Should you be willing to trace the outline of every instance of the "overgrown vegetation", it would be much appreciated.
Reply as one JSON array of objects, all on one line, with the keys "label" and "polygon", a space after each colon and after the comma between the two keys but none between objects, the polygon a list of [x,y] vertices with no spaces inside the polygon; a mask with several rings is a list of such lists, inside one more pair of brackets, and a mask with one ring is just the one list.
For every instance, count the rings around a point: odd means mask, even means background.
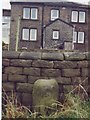
[{"label": "overgrown vegetation", "polygon": [[[11,97],[7,96],[7,95],[4,90],[4,96],[3,98],[6,102],[7,103],[2,106],[4,106],[3,110],[3,114],[2,117],[5,118],[38,118],[42,119],[43,118],[48,120],[50,118],[88,118],[89,120],[90,116],[90,102],[88,98],[86,100],[81,98],[79,92],[77,93],[79,94],[74,94],[74,91],[75,91],[77,87],[69,93],[65,96],[65,99],[63,103],[57,101],[51,105],[51,107],[46,106],[45,105],[47,113],[46,111],[45,113],[47,114],[39,113],[38,111],[36,112],[31,112],[27,107],[23,106],[18,103],[16,98],[13,93],[13,91]],[[84,94],[82,95],[86,94],[87,96],[87,94],[84,88],[81,86],[82,90],[83,88]],[[80,86],[78,86],[78,87],[80,90]],[[39,107],[41,107],[40,105]],[[42,106],[43,108],[43,105]]]}]

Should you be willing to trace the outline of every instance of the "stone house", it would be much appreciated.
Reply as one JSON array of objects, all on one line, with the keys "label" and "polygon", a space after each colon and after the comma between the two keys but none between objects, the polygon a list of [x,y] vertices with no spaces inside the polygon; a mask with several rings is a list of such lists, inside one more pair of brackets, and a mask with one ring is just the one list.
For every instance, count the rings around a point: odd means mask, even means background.
[{"label": "stone house", "polygon": [[59,0],[15,0],[11,0],[11,24],[10,39],[10,43],[9,50],[17,51],[19,49],[29,49],[27,50],[34,49],[42,49],[40,48],[49,49],[53,48],[63,49],[67,48],[68,45],[70,47],[67,49],[72,49],[72,43],[74,44],[74,48],[75,50],[86,51],[88,50],[88,5],[85,5],[77,3]]}]

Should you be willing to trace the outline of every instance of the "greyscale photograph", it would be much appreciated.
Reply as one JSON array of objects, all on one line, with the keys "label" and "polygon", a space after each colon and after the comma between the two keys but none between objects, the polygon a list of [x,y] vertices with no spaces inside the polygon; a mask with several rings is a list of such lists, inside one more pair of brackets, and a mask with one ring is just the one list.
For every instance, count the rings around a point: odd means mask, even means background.
[{"label": "greyscale photograph", "polygon": [[90,44],[89,40],[90,38],[90,0],[2,0],[2,99],[2,120],[17,119],[22,119],[49,120],[62,120],[69,119],[67,120],[74,119],[90,119],[90,77],[89,73],[90,67],[90,54],[89,50]]}]

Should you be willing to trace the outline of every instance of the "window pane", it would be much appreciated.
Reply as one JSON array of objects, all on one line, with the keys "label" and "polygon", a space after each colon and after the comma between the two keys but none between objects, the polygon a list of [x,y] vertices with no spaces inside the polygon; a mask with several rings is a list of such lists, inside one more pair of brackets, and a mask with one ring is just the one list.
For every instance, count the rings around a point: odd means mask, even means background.
[{"label": "window pane", "polygon": [[53,31],[53,39],[59,39],[59,31]]},{"label": "window pane", "polygon": [[35,8],[31,8],[31,19],[37,19],[37,9]]},{"label": "window pane", "polygon": [[55,19],[59,18],[59,10],[51,10],[51,20],[55,20]]},{"label": "window pane", "polygon": [[71,20],[73,22],[78,22],[78,12],[76,11],[72,11],[72,15]]},{"label": "window pane", "polygon": [[78,32],[78,43],[84,43],[84,32]]},{"label": "window pane", "polygon": [[30,32],[30,40],[32,41],[36,41],[37,39],[37,30],[35,29],[31,29]]},{"label": "window pane", "polygon": [[73,32],[73,43],[76,43],[77,41],[77,32]]},{"label": "window pane", "polygon": [[23,29],[22,34],[22,39],[25,40],[29,40],[29,29]]},{"label": "window pane", "polygon": [[29,19],[30,17],[30,8],[23,8],[23,18],[25,19]]},{"label": "window pane", "polygon": [[79,12],[79,21],[80,23],[84,23],[85,21],[85,12]]}]

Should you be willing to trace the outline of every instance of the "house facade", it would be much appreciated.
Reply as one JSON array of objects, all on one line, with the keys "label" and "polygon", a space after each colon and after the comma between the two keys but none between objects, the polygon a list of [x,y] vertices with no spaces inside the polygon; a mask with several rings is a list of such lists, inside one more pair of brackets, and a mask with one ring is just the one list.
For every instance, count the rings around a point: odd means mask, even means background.
[{"label": "house facade", "polygon": [[[27,50],[34,49],[39,49],[43,48],[47,49],[52,48],[64,49],[65,45],[66,41],[67,42],[66,46],[68,46],[69,44],[70,48],[68,49],[71,49],[72,43],[74,44],[74,48],[72,49],[83,51],[87,51],[88,49],[88,5],[79,4],[77,3],[69,2],[58,0],[57,1],[51,0],[47,1],[41,0],[33,1],[35,0],[26,0],[28,1],[22,0],[11,0],[11,24],[10,37],[10,41],[9,50],[15,50],[13,51],[20,49],[29,49]],[[64,47],[63,45],[64,43]]]}]

